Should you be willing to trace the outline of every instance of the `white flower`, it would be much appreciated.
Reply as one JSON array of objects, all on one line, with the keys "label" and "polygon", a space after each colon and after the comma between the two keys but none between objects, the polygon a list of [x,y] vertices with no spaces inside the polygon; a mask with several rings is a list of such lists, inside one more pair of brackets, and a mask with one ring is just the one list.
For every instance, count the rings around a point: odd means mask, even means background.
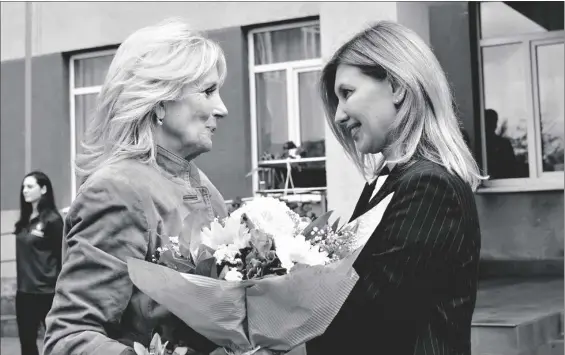
[{"label": "white flower", "polygon": [[224,278],[227,281],[241,281],[243,278],[243,274],[238,271],[237,268],[230,268],[230,269],[226,274]]},{"label": "white flower", "polygon": [[223,244],[218,247],[213,256],[216,258],[216,263],[220,265],[223,261],[234,264],[240,252],[238,247],[233,244]]},{"label": "white flower", "polygon": [[225,221],[225,228],[226,232],[233,236],[232,243],[239,249],[245,248],[249,243],[251,237],[249,231],[245,225],[241,223],[241,221],[237,219],[227,218]]},{"label": "white flower", "polygon": [[251,220],[257,229],[263,232],[274,236],[276,244],[276,239],[281,237],[286,238],[294,236],[294,231],[300,220],[297,214],[288,208],[286,204],[280,200],[269,197],[257,197],[252,200],[247,202],[240,208],[233,212],[229,219],[235,219],[239,222],[243,213]]},{"label": "white flower", "polygon": [[313,245],[308,241],[307,241],[303,235],[299,235],[293,238],[281,239],[277,246],[277,255],[281,261],[282,266],[288,270],[290,270],[295,263],[299,263],[309,265],[325,265],[329,260],[328,255],[325,251],[321,251],[319,245]]},{"label": "white flower", "polygon": [[225,226],[222,226],[216,218],[210,225],[210,228],[205,227],[202,231],[201,238],[202,243],[213,249],[218,249],[219,245],[234,244],[240,249],[245,247],[250,237],[247,228],[238,221],[233,219],[225,219]]}]

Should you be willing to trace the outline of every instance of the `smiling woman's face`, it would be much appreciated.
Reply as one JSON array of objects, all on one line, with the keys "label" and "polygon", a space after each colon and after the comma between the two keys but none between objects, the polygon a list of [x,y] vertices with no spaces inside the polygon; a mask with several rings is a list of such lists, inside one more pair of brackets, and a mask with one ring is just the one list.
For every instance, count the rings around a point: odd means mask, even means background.
[{"label": "smiling woman's face", "polygon": [[399,95],[395,93],[389,80],[378,80],[365,74],[357,67],[349,65],[341,64],[337,67],[334,91],[339,101],[334,121],[341,126],[344,133],[352,138],[360,152],[366,154],[375,154],[381,152],[386,146],[388,133],[397,113],[395,102]]},{"label": "smiling woman's face", "polygon": [[220,79],[217,69],[213,69],[202,81],[197,91],[187,86],[186,90],[192,93],[185,94],[180,100],[164,102],[165,116],[158,134],[158,144],[184,157],[195,157],[202,153],[210,151],[212,147],[212,138],[217,126],[217,119],[226,117],[228,112],[219,94]]}]

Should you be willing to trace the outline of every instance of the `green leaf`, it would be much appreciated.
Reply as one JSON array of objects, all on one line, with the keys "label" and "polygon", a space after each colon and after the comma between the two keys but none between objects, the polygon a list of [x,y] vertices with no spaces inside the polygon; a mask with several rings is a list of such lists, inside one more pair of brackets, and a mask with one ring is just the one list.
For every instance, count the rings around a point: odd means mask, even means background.
[{"label": "green leaf", "polygon": [[161,253],[159,258],[159,262],[170,268],[183,273],[190,273],[194,271],[195,265],[188,259],[178,255],[169,249]]},{"label": "green leaf", "polygon": [[190,211],[183,221],[182,228],[179,237],[179,245],[182,255],[191,255],[191,251],[195,250],[201,243],[201,235],[203,227],[209,227],[211,221],[209,220],[207,209],[199,208]]},{"label": "green leaf", "polygon": [[340,218],[339,216],[334,223],[333,223],[331,228],[333,232],[336,232],[338,230]]},{"label": "green leaf", "polygon": [[197,255],[195,261],[196,265],[198,265],[201,261],[206,260],[212,258],[215,252],[215,250],[204,244],[200,244]]},{"label": "green leaf", "polygon": [[315,226],[316,227],[320,229],[327,225],[330,217],[333,212],[334,211],[328,211],[313,221],[304,229],[302,233],[307,241],[313,237],[311,233]]},{"label": "green leaf", "polygon": [[218,278],[216,262],[216,258],[212,257],[211,257],[198,263],[195,270],[194,269],[194,274],[209,277],[216,279]]}]

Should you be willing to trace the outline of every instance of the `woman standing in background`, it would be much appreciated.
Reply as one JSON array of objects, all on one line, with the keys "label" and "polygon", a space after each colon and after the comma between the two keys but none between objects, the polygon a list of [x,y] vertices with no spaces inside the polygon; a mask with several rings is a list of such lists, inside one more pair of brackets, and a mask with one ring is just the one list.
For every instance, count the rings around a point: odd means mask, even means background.
[{"label": "woman standing in background", "polygon": [[48,177],[43,172],[35,171],[26,175],[23,181],[20,192],[20,217],[15,225],[16,245],[17,281],[16,308],[17,323],[22,355],[33,355],[38,354],[37,340],[40,323],[45,324],[45,318],[51,307],[55,292],[55,286],[61,267],[61,251],[63,220],[56,207],[52,185]]}]

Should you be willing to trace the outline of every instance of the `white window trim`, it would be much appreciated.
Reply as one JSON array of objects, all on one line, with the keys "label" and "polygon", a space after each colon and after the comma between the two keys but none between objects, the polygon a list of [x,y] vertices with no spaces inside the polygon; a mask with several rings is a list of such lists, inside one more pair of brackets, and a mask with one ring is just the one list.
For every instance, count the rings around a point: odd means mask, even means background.
[{"label": "white window trim", "polygon": [[[251,151],[252,165],[252,195],[255,196],[266,193],[271,190],[259,190],[258,171],[259,165],[284,163],[288,160],[277,160],[267,164],[267,161],[259,161],[258,144],[258,135],[257,119],[255,75],[261,73],[284,70],[286,73],[286,78],[288,126],[290,140],[296,142],[300,142],[300,129],[298,95],[298,90],[293,90],[299,86],[297,82],[298,74],[303,72],[321,70],[323,63],[322,58],[318,58],[269,64],[255,65],[254,46],[254,34],[319,24],[319,20],[304,21],[286,24],[269,26],[253,29],[248,32],[248,62],[250,97]],[[327,157],[319,157],[315,158],[302,158],[292,159],[291,163],[296,164],[315,161],[325,161]],[[289,189],[290,192],[301,192],[300,188]]]},{"label": "white window trim", "polygon": [[101,85],[95,86],[75,88],[75,61],[78,60],[106,56],[115,54],[116,49],[110,50],[96,51],[85,53],[77,54],[70,57],[69,62],[69,89],[70,119],[70,143],[71,189],[71,203],[74,199],[77,191],[76,169],[75,165],[76,155],[76,128],[75,105],[75,97],[79,95],[94,94],[101,92]]},{"label": "white window trim", "polygon": [[478,3],[479,14],[476,18],[477,24],[476,28],[478,41],[478,52],[480,103],[480,132],[483,167],[487,167],[487,158],[485,133],[485,119],[484,114],[485,106],[482,49],[486,47],[514,44],[521,44],[529,49],[529,54],[526,69],[528,73],[527,80],[529,101],[528,108],[532,115],[527,128],[529,173],[530,177],[526,178],[498,179],[490,181],[484,181],[481,186],[477,189],[477,193],[497,193],[541,191],[564,190],[564,172],[542,172],[541,161],[538,156],[541,152],[538,146],[541,140],[539,109],[539,101],[537,81],[537,71],[534,51],[535,47],[541,43],[562,43],[565,36],[565,30],[529,34],[481,39],[481,30],[480,3]]}]

